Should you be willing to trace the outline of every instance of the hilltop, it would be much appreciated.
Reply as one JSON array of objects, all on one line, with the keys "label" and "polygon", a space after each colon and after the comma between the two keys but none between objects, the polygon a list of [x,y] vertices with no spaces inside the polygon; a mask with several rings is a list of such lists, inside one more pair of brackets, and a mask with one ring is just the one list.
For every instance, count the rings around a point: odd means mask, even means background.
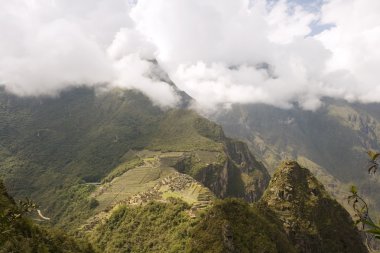
[{"label": "hilltop", "polygon": [[333,199],[332,199],[323,186],[307,169],[302,167],[296,161],[288,161],[281,164],[274,174],[268,187],[260,202],[273,211],[276,217],[280,219],[287,234],[290,240],[300,252],[366,252],[367,250],[363,243],[360,235],[354,225],[348,212]]}]

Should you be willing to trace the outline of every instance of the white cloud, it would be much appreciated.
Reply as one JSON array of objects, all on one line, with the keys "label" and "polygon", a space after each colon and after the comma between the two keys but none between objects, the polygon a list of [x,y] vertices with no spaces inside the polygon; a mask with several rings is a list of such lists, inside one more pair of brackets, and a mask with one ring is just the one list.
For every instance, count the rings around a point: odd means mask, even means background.
[{"label": "white cloud", "polygon": [[[278,106],[289,107],[291,102],[298,101],[309,110],[315,108],[320,94],[317,88],[313,87],[322,73],[326,59],[329,55],[328,51],[322,47],[321,43],[311,38],[305,38],[311,31],[309,25],[318,18],[315,14],[307,12],[297,5],[289,5],[284,0],[270,5],[265,1],[255,1],[251,2],[242,0],[233,1],[225,0],[216,1],[210,0],[197,1],[175,0],[140,0],[137,6],[132,11],[132,17],[136,24],[138,30],[148,38],[158,49],[158,57],[178,86],[190,94],[204,107],[212,108],[219,104],[238,103],[253,103],[260,102],[274,104]],[[270,71],[259,67],[268,63]]]},{"label": "white cloud", "polygon": [[114,67],[116,71],[117,75],[116,79],[112,81],[112,85],[119,87],[131,89],[135,89],[139,90],[149,97],[153,102],[154,104],[159,105],[165,107],[171,107],[177,104],[179,100],[178,96],[175,93],[173,87],[164,82],[151,79],[148,74],[154,66],[153,63],[141,59],[139,54],[128,54],[114,63]]},{"label": "white cloud", "polygon": [[327,2],[322,9],[322,23],[334,23],[334,27],[316,36],[332,54],[332,58],[327,64],[329,71],[345,71],[346,76],[349,80],[339,77],[335,77],[334,84],[337,89],[343,89],[342,96],[348,99],[357,100],[364,102],[380,102],[380,84],[378,81],[378,71],[380,64],[380,1],[374,0],[333,0]]},{"label": "white cloud", "polygon": [[[203,107],[214,108],[218,104],[241,103],[269,103],[277,106],[288,107],[293,102],[298,102],[304,109],[315,109],[321,104],[320,97],[327,96],[363,101],[380,101],[376,69],[379,64],[380,2],[375,0],[333,0],[325,2],[320,12],[309,11],[290,1],[238,0],[234,1],[222,0],[218,1],[210,0],[195,1],[179,0],[140,0],[137,6],[132,11],[132,18],[137,25],[138,30],[157,46],[158,57],[178,86],[194,97]],[[310,26],[332,24],[333,28],[318,35],[313,35]],[[270,67],[270,72],[260,68],[264,63]]]},{"label": "white cloud", "polygon": [[13,54],[2,53],[0,60],[0,77],[10,91],[23,95],[50,94],[54,94],[59,90],[69,85],[88,84],[107,82],[112,75],[112,70],[109,66],[108,59],[98,44],[87,38],[78,30],[76,26],[64,20],[60,19],[52,22],[39,29],[29,36],[26,36],[25,46],[18,49],[21,53],[18,51]]},{"label": "white cloud", "polygon": [[171,86],[165,83],[153,80],[147,77],[151,63],[145,60],[154,58],[154,47],[133,29],[133,23],[128,14],[130,7],[125,0],[93,0],[77,1],[71,0],[37,1],[24,0],[14,1],[0,0],[0,84],[4,84],[7,90],[20,95],[54,95],[66,87],[80,85],[86,85],[90,86],[107,83],[121,87],[137,89],[146,94],[156,104],[162,106],[174,106],[178,99]]},{"label": "white cloud", "polygon": [[[5,84],[8,90],[24,95],[53,94],[67,86],[80,84],[95,85],[99,83],[108,83],[114,86],[138,89],[151,98],[154,103],[163,106],[173,106],[179,101],[173,87],[161,80],[151,79],[149,73],[155,66],[150,60],[157,59],[177,85],[196,99],[203,108],[215,108],[233,103],[265,103],[288,108],[294,102],[298,102],[304,109],[314,109],[320,106],[320,97],[327,96],[367,102],[380,101],[380,86],[377,81],[377,69],[380,63],[380,2],[376,0],[326,0],[319,11],[320,0],[316,1],[312,8],[305,9],[293,1],[241,0],[141,0],[137,2],[121,0],[58,0],[52,1],[32,0],[0,1],[0,82]],[[328,30],[314,36],[311,26],[332,24]]]}]

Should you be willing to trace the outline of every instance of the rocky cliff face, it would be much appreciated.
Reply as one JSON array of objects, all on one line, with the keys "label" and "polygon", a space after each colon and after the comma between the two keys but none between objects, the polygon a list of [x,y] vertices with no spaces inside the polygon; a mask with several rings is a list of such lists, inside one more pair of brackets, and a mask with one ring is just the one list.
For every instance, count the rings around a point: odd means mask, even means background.
[{"label": "rocky cliff face", "polygon": [[290,161],[286,161],[278,168],[261,200],[261,202],[272,210],[279,219],[283,222],[283,226],[289,238],[297,248],[299,252],[368,252],[362,242],[360,236],[351,219],[347,211],[328,195],[322,184],[306,169],[301,167],[296,162]]},{"label": "rocky cliff face", "polygon": [[218,198],[234,197],[242,198],[249,202],[257,201],[261,197],[269,182],[270,177],[268,172],[262,163],[258,162],[250,152],[246,144],[242,142],[234,140],[224,137],[221,141],[223,148],[220,152],[208,152],[206,151],[189,153],[174,166],[179,171],[189,174],[213,191]]},{"label": "rocky cliff face", "polygon": [[269,182],[270,177],[268,172],[264,165],[256,160],[245,143],[237,140],[231,139],[225,136],[224,132],[220,126],[207,120],[201,119],[195,121],[195,127],[200,134],[222,144],[223,148],[216,163],[206,164],[205,168],[197,171],[193,176],[214,191],[217,196],[222,198],[227,197],[235,197],[244,198],[247,202],[252,202],[257,200],[261,197]]},{"label": "rocky cliff face", "polygon": [[246,143],[240,141],[228,140],[226,143],[227,152],[229,156],[230,167],[234,167],[239,171],[244,183],[245,189],[245,199],[250,202],[255,201],[261,197],[264,191],[268,185],[270,178],[269,174],[267,170],[261,162],[257,161],[250,151]]}]

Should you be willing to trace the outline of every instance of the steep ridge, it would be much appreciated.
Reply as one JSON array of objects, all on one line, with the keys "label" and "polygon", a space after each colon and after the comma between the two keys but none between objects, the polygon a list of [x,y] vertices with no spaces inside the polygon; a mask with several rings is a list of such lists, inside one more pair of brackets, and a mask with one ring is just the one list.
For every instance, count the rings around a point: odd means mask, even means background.
[{"label": "steep ridge", "polygon": [[238,199],[231,199],[219,200],[213,199],[194,212],[194,205],[184,200],[179,194],[174,198],[169,198],[165,201],[155,199],[155,201],[141,202],[137,205],[133,202],[122,202],[106,213],[101,214],[90,226],[83,228],[95,247],[101,252],[183,252],[213,252],[217,253],[226,252],[296,252],[277,219],[268,215],[261,207],[251,206],[246,202]]},{"label": "steep ridge", "polygon": [[299,252],[367,252],[366,248],[363,244],[361,238],[352,221],[347,211],[328,195],[322,184],[306,169],[301,167],[297,162],[291,161],[286,161],[275,172],[268,187],[261,200],[262,203],[275,213],[276,217],[280,219],[289,238],[296,247]]}]

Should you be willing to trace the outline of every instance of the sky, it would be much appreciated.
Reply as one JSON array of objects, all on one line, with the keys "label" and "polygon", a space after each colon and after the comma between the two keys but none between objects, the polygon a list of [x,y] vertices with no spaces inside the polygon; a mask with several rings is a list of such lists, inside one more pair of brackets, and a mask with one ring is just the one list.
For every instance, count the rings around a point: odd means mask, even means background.
[{"label": "sky", "polygon": [[380,101],[380,84],[377,77],[380,67],[380,1],[374,0],[174,0],[0,0],[0,84],[5,86],[8,91],[22,96],[57,95],[66,88],[80,85],[117,87],[140,90],[156,104],[164,108],[176,106],[179,100],[172,86],[156,78],[152,79],[150,74],[156,66],[152,62],[154,58],[180,89],[184,90],[196,100],[196,107],[205,110],[214,110],[236,103],[264,103],[287,109],[297,102],[304,110],[315,110],[322,105],[321,98],[330,97],[366,103]]}]

